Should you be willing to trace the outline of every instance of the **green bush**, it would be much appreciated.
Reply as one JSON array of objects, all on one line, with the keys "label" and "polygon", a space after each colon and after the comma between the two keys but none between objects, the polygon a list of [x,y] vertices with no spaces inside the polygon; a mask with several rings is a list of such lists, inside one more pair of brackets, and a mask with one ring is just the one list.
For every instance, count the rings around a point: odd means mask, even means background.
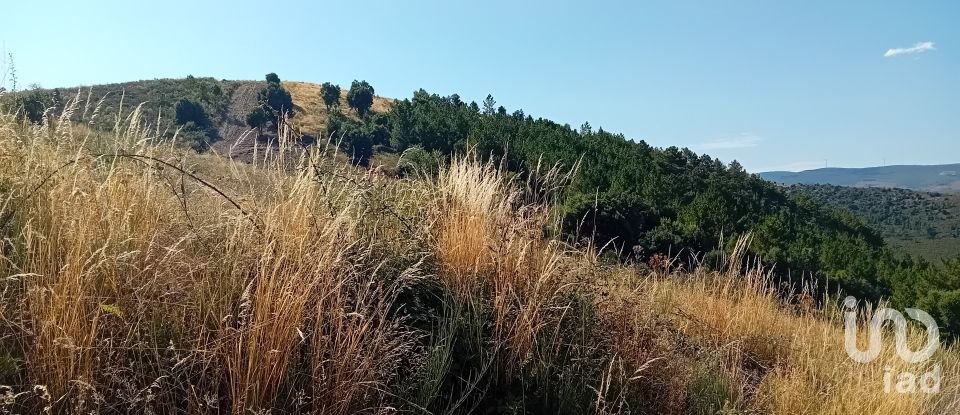
[{"label": "green bush", "polygon": [[41,124],[46,110],[50,102],[50,98],[48,94],[38,88],[18,94],[15,100],[15,110],[21,118],[26,120],[34,124]]},{"label": "green bush", "polygon": [[179,125],[184,125],[188,123],[192,123],[197,126],[205,128],[211,125],[210,119],[203,107],[197,102],[187,99],[180,99],[175,106],[175,122]]},{"label": "green bush", "polygon": [[362,117],[365,116],[372,106],[375,92],[373,87],[365,81],[360,81],[354,80],[348,92],[347,99],[349,105],[357,111],[358,115]]},{"label": "green bush", "polygon": [[402,177],[433,177],[437,175],[441,167],[445,162],[445,158],[442,153],[436,152],[429,152],[419,146],[413,146],[404,151],[401,155],[396,170],[398,175]]}]

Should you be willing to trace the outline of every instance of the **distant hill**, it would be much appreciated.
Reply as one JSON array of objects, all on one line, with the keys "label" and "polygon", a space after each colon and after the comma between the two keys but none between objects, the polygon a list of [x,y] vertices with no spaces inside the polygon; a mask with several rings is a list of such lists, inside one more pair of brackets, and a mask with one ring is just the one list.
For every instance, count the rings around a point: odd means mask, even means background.
[{"label": "distant hill", "polygon": [[894,188],[863,188],[828,185],[792,185],[785,188],[788,193],[808,197],[819,202],[839,208],[847,209],[865,219],[870,225],[879,230],[887,242],[896,250],[936,262],[940,260],[955,257],[960,250],[960,195],[954,194],[923,192]]},{"label": "distant hill", "polygon": [[862,168],[825,168],[796,172],[776,171],[760,173],[761,177],[770,181],[787,185],[800,184],[827,184],[841,186],[865,187],[900,188],[920,191],[960,193],[960,164],[947,164],[943,165],[902,165]]},{"label": "distant hill", "polygon": [[[246,115],[257,105],[259,91],[267,84],[263,81],[218,79],[211,77],[188,77],[179,79],[163,79],[143,80],[119,83],[35,90],[48,98],[56,90],[66,105],[79,93],[80,105],[70,119],[88,124],[100,130],[111,130],[117,122],[118,113],[123,118],[128,117],[134,107],[140,107],[140,117],[148,130],[155,130],[165,136],[173,134],[177,129],[173,117],[175,103],[181,99],[189,99],[199,103],[210,117],[212,132],[209,147],[212,151],[222,154],[228,154],[239,159],[246,159],[252,155],[253,145],[245,119]],[[320,84],[294,81],[282,81],[283,86],[290,92],[294,104],[296,116],[290,119],[290,125],[299,134],[316,137],[326,132],[326,125],[329,114],[320,97]],[[393,104],[393,99],[376,96],[372,108],[373,112],[387,112]],[[348,86],[341,93],[341,107],[347,116],[356,117],[346,102]]]},{"label": "distant hill", "polygon": [[[144,128],[166,138],[179,130],[174,121],[174,106],[180,99],[189,99],[199,104],[210,119],[211,134],[203,139],[209,142],[215,151],[226,152],[248,129],[245,120],[246,114],[256,105],[258,91],[266,85],[263,81],[239,81],[192,76],[181,79],[157,79],[108,84],[22,91],[22,94],[36,93],[47,98],[55,94],[61,96],[59,104],[48,101],[43,105],[67,109],[75,97],[79,97],[78,106],[72,110],[71,120],[89,125],[97,130],[108,131],[119,125],[126,123],[134,108],[139,108],[139,116]],[[197,137],[188,137],[187,141],[202,141]],[[9,94],[9,100],[17,94]]]}]

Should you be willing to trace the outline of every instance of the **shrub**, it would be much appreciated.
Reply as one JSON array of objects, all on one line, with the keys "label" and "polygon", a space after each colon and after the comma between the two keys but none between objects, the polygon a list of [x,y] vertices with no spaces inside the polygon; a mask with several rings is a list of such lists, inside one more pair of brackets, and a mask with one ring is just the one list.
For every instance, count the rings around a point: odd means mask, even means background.
[{"label": "shrub", "polygon": [[21,118],[26,120],[34,124],[41,124],[49,101],[49,97],[37,87],[27,92],[24,92],[17,96],[15,103],[15,111],[17,111]]},{"label": "shrub", "polygon": [[196,126],[203,127],[209,127],[211,123],[209,118],[202,105],[194,101],[187,99],[179,99],[175,106],[175,122],[179,125],[184,125],[188,123],[192,123]]},{"label": "shrub", "polygon": [[294,107],[292,97],[289,92],[284,89],[280,83],[279,77],[274,72],[266,75],[267,86],[259,92],[259,102],[267,108],[271,110],[273,118],[277,118],[293,111]]},{"label": "shrub", "polygon": [[444,164],[445,158],[442,153],[436,152],[429,152],[418,146],[414,146],[409,148],[402,153],[396,169],[399,176],[404,177],[433,177],[437,175],[440,169]]},{"label": "shrub", "polygon": [[354,80],[348,92],[347,99],[349,105],[356,110],[359,116],[363,117],[370,109],[373,103],[375,91],[373,87],[365,81],[360,81]]},{"label": "shrub", "polygon": [[264,126],[267,125],[270,119],[268,112],[263,105],[256,105],[246,117],[245,120],[248,126],[252,128],[256,128],[258,132],[258,136],[260,136],[264,133],[262,131]]},{"label": "shrub", "polygon": [[339,86],[328,82],[324,82],[321,86],[321,97],[327,109],[329,110],[332,108],[339,106],[339,103],[341,95],[341,90]]}]

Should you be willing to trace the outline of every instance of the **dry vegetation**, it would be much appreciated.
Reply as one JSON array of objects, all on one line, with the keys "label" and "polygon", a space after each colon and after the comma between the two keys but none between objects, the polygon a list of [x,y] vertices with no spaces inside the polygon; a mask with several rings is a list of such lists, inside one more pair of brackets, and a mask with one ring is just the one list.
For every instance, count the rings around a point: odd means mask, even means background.
[{"label": "dry vegetation", "polygon": [[[327,119],[329,115],[321,96],[321,85],[316,83],[292,81],[285,81],[281,84],[291,95],[295,105],[298,109],[298,116],[290,121],[295,129],[305,134],[318,135],[326,131]],[[393,99],[376,96],[371,109],[373,113],[388,113],[393,103]],[[341,90],[340,107],[344,112],[353,113],[347,102],[347,96],[349,89],[349,85]]]},{"label": "dry vegetation", "polygon": [[[63,117],[35,126],[17,122],[13,114],[0,114],[0,274],[0,411],[21,412],[189,413],[304,412],[331,414],[370,413],[830,413],[915,414],[957,412],[958,353],[943,347],[934,360],[943,365],[943,383],[939,395],[883,393],[883,368],[912,369],[899,360],[890,342],[877,362],[859,365],[845,356],[839,311],[829,306],[823,309],[772,289],[771,277],[734,256],[730,272],[656,273],[625,265],[603,265],[591,249],[580,250],[543,235],[553,226],[550,204],[566,177],[554,168],[519,184],[494,167],[468,157],[454,160],[435,178],[397,180],[342,164],[321,145],[292,160],[284,149],[290,134],[281,131],[278,151],[259,151],[251,164],[177,149],[169,142],[158,142],[133,112],[108,139]],[[922,335],[911,333],[912,344],[919,345]],[[296,83],[284,84],[296,95]]]}]

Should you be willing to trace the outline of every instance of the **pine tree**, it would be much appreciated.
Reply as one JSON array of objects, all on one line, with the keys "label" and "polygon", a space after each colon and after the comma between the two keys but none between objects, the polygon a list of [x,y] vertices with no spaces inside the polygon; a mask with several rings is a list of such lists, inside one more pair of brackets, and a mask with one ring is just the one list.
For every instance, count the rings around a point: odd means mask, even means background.
[{"label": "pine tree", "polygon": [[484,99],[483,104],[483,113],[487,115],[493,115],[496,111],[496,102],[491,94],[488,94],[486,98]]}]

